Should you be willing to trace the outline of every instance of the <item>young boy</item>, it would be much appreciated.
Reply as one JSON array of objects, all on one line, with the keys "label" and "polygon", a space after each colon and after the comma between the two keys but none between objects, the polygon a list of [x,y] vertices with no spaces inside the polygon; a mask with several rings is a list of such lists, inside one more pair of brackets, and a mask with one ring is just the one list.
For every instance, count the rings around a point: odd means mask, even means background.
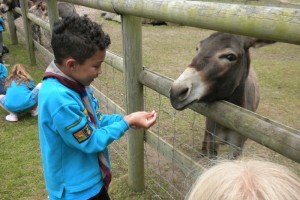
[{"label": "young boy", "polygon": [[148,112],[142,111],[123,116],[118,114],[110,115],[101,114],[98,110],[98,101],[93,97],[91,89],[89,86],[94,79],[101,73],[101,65],[105,59],[106,50],[110,44],[110,37],[102,31],[101,26],[86,17],[70,16],[56,23],[53,30],[51,42],[54,54],[55,60],[51,62],[46,70],[42,86],[39,95],[39,104],[38,108],[39,116],[38,120],[40,144],[46,187],[50,199],[110,199],[107,190],[111,175],[109,170],[110,166],[109,157],[107,146],[115,140],[119,139],[130,127],[141,128],[149,128],[156,122],[156,111]]}]

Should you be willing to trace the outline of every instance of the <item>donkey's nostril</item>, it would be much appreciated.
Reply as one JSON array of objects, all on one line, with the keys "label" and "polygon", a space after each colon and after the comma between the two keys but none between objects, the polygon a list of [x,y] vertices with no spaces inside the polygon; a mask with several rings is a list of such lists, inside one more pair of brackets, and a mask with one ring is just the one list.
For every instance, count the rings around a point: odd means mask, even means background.
[{"label": "donkey's nostril", "polygon": [[183,100],[187,97],[189,90],[189,88],[183,88],[178,95],[179,100]]}]

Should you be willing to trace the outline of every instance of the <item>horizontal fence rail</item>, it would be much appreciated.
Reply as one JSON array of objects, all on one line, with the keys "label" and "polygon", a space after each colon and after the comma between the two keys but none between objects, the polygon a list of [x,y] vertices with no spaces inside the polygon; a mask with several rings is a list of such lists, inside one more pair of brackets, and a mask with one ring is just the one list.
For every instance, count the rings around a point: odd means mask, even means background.
[{"label": "horizontal fence rail", "polygon": [[170,0],[120,0],[116,1],[112,0],[63,0],[63,1],[116,13],[121,14],[135,15],[140,17],[149,18],[201,28],[250,36],[278,41],[295,44],[300,44],[300,12],[298,8],[275,7],[260,6],[222,3],[198,1]]},{"label": "horizontal fence rail", "polygon": [[[192,176],[196,176],[200,173],[199,172],[203,171],[203,166],[194,161],[189,157],[182,152],[174,148],[174,146],[170,144],[166,141],[158,137],[159,136],[152,131],[148,130],[147,129],[145,136],[145,140],[149,145],[153,147],[157,147],[156,149],[159,153],[175,163],[181,170],[185,172],[185,174],[188,174]],[[92,86],[95,97],[100,101],[98,102],[106,102],[106,108],[109,110],[114,110],[118,113],[122,114],[126,114],[125,110],[119,106],[115,102],[110,99],[104,94],[99,90],[96,87]]]},{"label": "horizontal fence rail", "polygon": [[[188,107],[203,115],[208,117],[225,126],[236,131],[245,136],[277,152],[299,163],[300,163],[300,132],[296,130],[278,123],[242,108],[224,101],[221,101],[209,104],[196,103]],[[145,69],[141,74],[139,79],[142,84],[169,98],[169,91],[173,80]]]},{"label": "horizontal fence rail", "polygon": [[[300,132],[297,130],[281,124],[271,120],[252,112],[224,101],[220,101],[212,104],[197,103],[189,107],[191,109],[201,114],[211,118],[217,122],[227,127],[232,129],[249,138],[299,163],[300,163]],[[144,85],[169,98],[169,92],[173,80],[160,74],[151,71],[145,68],[144,70],[140,75],[139,81]],[[123,58],[110,52],[108,52],[105,61],[108,64],[122,72],[123,72]],[[170,143],[165,145],[170,146]]]},{"label": "horizontal fence rail", "polygon": [[[31,13],[27,13],[27,18],[30,19],[30,20],[44,29],[50,32],[51,31],[49,23],[46,22],[40,18],[39,18],[35,15]],[[14,10],[18,13],[22,15],[21,9],[17,7]]]},{"label": "horizontal fence rail", "polygon": [[[220,101],[212,104],[207,104],[199,103],[191,105],[189,108],[201,114],[211,118],[217,122],[225,126],[234,130],[258,143],[271,149],[299,163],[300,163],[300,132],[297,130],[271,120],[252,112],[224,101]],[[158,74],[147,69],[145,69],[140,75],[139,81],[144,85],[169,98],[169,91],[173,80],[160,74]],[[123,71],[122,58],[112,53],[108,52],[105,62],[120,71]],[[172,145],[165,143],[167,147]]]}]

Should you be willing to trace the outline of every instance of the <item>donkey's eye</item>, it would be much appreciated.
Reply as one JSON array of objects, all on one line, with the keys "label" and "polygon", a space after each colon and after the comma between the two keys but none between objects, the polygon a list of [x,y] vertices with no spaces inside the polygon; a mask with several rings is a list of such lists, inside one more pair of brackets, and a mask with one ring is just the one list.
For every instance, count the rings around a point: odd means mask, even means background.
[{"label": "donkey's eye", "polygon": [[231,53],[229,54],[225,54],[219,57],[222,59],[226,59],[230,61],[236,61],[237,60],[237,56]]}]

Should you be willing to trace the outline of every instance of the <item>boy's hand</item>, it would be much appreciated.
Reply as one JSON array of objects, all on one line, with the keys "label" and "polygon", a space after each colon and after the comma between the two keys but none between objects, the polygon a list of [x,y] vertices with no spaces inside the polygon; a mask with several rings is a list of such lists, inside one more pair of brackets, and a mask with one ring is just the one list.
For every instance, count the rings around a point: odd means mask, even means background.
[{"label": "boy's hand", "polygon": [[157,113],[154,111],[150,112],[142,111],[137,111],[139,112],[135,112],[128,115],[124,116],[124,120],[126,120],[130,126],[130,127],[135,128],[145,128],[147,129],[151,127],[156,121]]}]

